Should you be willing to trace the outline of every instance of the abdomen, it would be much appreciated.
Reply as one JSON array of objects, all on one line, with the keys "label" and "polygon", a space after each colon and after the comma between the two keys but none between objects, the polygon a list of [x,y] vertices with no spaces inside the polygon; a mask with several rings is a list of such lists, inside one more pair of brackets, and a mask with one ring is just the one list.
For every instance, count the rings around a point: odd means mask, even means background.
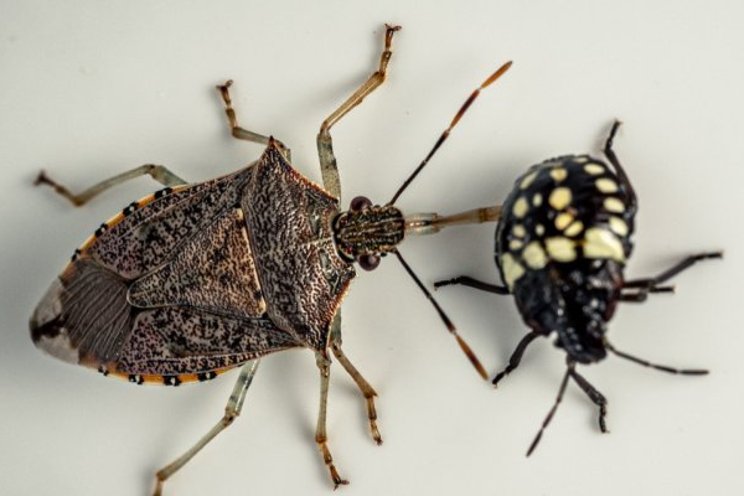
[{"label": "abdomen", "polygon": [[591,340],[601,338],[604,321],[610,318],[622,284],[622,269],[632,249],[631,239],[635,210],[625,186],[607,165],[586,155],[571,155],[549,160],[532,167],[516,181],[514,188],[503,205],[503,218],[496,233],[496,261],[504,282],[513,294],[524,321],[535,330],[548,334],[554,330],[558,332],[563,347],[579,346],[584,340],[584,348],[593,347]]}]

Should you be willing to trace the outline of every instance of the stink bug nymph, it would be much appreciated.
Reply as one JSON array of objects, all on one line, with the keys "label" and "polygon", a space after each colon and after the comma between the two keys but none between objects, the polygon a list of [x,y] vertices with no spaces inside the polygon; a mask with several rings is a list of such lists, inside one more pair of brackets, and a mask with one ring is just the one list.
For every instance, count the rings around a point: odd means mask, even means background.
[{"label": "stink bug nymph", "polygon": [[397,247],[407,234],[429,234],[449,225],[495,220],[495,211],[486,207],[443,218],[434,213],[405,216],[393,203],[425,165],[478,94],[508,69],[507,63],[475,90],[418,168],[385,206],[375,205],[364,197],[355,198],[346,212],[340,208],[341,188],[329,129],[384,81],[394,34],[400,28],[387,25],[379,67],[364,84],[322,123],[317,142],[324,188],[310,182],[291,166],[290,150],[278,140],[239,127],[227,83],[218,87],[233,137],[267,145],[261,158],[238,172],[197,184],[189,184],[162,166],[145,165],[101,182],[77,196],[42,173],[36,183],[47,184],[78,206],[110,187],[146,173],[167,187],[131,204],[98,228],[74,253],[71,261],[55,281],[31,317],[30,327],[34,344],[60,359],[98,369],[103,375],[118,376],[137,384],[150,383],[175,386],[188,382],[208,380],[232,368],[243,366],[222,418],[190,450],[156,473],[155,495],[160,495],[163,483],[238,416],[262,355],[301,346],[314,351],[320,375],[320,404],[315,440],[334,485],[347,484],[337,471],[327,443],[326,410],[332,354],[356,383],[364,398],[372,439],[380,444],[373,389],[342,351],[340,305],[359,264],[368,271],[376,267],[381,256],[392,252],[433,304],[447,327],[482,375],[486,373],[436,302],[403,259]]},{"label": "stink bug nymph", "polygon": [[548,160],[534,166],[519,178],[503,205],[497,230],[495,258],[504,286],[494,285],[466,276],[436,283],[436,287],[459,284],[502,295],[512,294],[525,324],[532,329],[518,344],[506,367],[492,379],[494,385],[518,367],[526,347],[539,336],[557,335],[555,345],[566,352],[567,366],[555,403],[529,448],[527,456],[534,450],[561,400],[569,379],[573,380],[599,408],[599,427],[602,432],[607,432],[605,420],[607,402],[604,396],[576,371],[576,364],[591,364],[604,359],[609,352],[639,364],[675,374],[702,375],[708,371],[699,369],[680,369],[654,364],[618,350],[606,339],[607,324],[614,314],[618,302],[643,302],[649,293],[670,292],[674,289],[663,284],[698,261],[722,256],[721,252],[702,253],[688,257],[657,276],[631,280],[624,280],[624,269],[633,247],[631,239],[638,205],[634,190],[612,147],[620,122],[614,122],[603,151],[613,168],[602,161],[587,155],[569,155]]}]

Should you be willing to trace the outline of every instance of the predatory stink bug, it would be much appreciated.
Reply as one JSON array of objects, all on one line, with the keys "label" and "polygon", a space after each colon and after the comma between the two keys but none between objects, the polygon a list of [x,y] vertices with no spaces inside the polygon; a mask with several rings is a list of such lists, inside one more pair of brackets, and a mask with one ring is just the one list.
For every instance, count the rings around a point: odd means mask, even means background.
[{"label": "predatory stink bug", "polygon": [[326,407],[332,354],[355,381],[365,399],[372,439],[380,443],[374,400],[376,393],[341,350],[340,304],[355,274],[354,261],[368,271],[377,266],[381,256],[393,252],[434,306],[452,334],[482,375],[486,373],[446,316],[396,249],[406,234],[429,234],[449,225],[495,220],[493,208],[483,208],[443,217],[431,213],[405,217],[393,203],[441,145],[482,88],[494,82],[511,64],[505,64],[472,93],[420,166],[386,205],[374,205],[364,197],[355,198],[346,212],[339,209],[340,183],[330,133],[332,126],[384,81],[396,27],[387,26],[379,67],[365,83],[322,123],[317,140],[324,189],[312,183],[290,166],[290,150],[278,140],[240,128],[228,93],[231,82],[218,86],[233,137],[267,145],[260,159],[242,170],[198,184],[189,184],[162,166],[146,165],[101,182],[77,196],[42,173],[37,182],[49,185],[76,205],[81,205],[107,188],[147,173],[167,188],[133,203],[103,224],[75,252],[70,263],[54,282],[30,319],[31,334],[36,346],[61,359],[98,369],[103,375],[120,376],[136,384],[149,383],[175,386],[188,382],[209,380],[231,368],[243,366],[223,416],[209,432],[183,455],[157,473],[155,494],[161,493],[163,483],[238,416],[261,356],[298,346],[314,350],[320,374],[320,406],[315,440],[335,486],[347,483],[335,468],[326,437]]},{"label": "predatory stink bug", "polygon": [[670,292],[674,289],[663,284],[698,261],[722,257],[722,252],[703,253],[687,257],[669,269],[654,277],[630,280],[623,279],[625,264],[631,253],[634,218],[638,207],[635,192],[612,147],[614,137],[621,123],[615,122],[603,149],[612,168],[602,161],[587,155],[569,155],[548,160],[532,167],[519,178],[503,205],[501,218],[496,231],[496,261],[504,286],[494,285],[465,276],[435,283],[436,287],[458,284],[502,295],[512,294],[524,321],[532,329],[518,344],[507,365],[492,381],[495,385],[518,366],[526,348],[537,337],[557,333],[556,345],[567,353],[567,367],[555,402],[526,454],[532,453],[556,410],[570,377],[599,409],[599,427],[602,432],[607,432],[605,421],[607,400],[576,369],[576,365],[595,363],[605,358],[608,352],[642,365],[675,374],[702,375],[708,371],[696,369],[678,369],[652,363],[615,349],[606,337],[607,323],[612,317],[619,301],[643,302],[649,293]]}]

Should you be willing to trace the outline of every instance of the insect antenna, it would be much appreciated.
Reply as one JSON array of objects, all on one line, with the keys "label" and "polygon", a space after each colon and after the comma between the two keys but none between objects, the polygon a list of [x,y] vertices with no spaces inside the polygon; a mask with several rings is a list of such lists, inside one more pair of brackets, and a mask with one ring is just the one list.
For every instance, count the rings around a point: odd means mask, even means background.
[{"label": "insect antenna", "polygon": [[526,454],[528,458],[538,445],[544,431],[551,421],[558,407],[562,400],[568,381],[571,371],[574,367],[574,363],[569,363],[561,383],[559,389],[555,402],[545,418],[539,431],[533,440]]},{"label": "insect antenna", "polygon": [[451,131],[456,125],[483,89],[484,89],[494,82],[506,72],[512,66],[512,61],[508,61],[487,78],[479,87],[474,90],[460,108],[452,120],[449,126],[440,136],[433,147],[421,163],[405,181],[395,194],[389,204],[394,204],[403,192],[427,164],[431,158],[448,137]]},{"label": "insect antenna", "polygon": [[680,369],[652,363],[648,361],[620,351],[616,349],[611,345],[605,341],[605,348],[614,354],[620,357],[646,367],[652,368],[657,370],[674,374],[689,375],[705,375],[709,373],[709,371],[705,369]]},{"label": "insect antenna", "polygon": [[404,259],[398,250],[392,250],[404,268],[412,278],[434,307],[450,333],[454,336],[458,344],[476,370],[484,380],[488,380],[489,376],[482,364],[465,340],[459,335],[455,326],[440,306],[413,271]]}]

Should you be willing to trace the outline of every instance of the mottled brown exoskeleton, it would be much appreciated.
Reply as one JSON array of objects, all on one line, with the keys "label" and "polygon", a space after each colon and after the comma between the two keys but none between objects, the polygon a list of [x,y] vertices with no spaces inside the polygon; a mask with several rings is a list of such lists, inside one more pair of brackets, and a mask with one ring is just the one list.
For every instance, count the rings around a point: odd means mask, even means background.
[{"label": "mottled brown exoskeleton", "polygon": [[290,166],[290,150],[278,140],[240,128],[229,95],[230,81],[218,87],[233,137],[267,145],[261,159],[234,173],[198,184],[188,184],[163,166],[145,165],[101,182],[76,196],[41,172],[37,183],[49,185],[78,206],[116,184],[147,173],[167,188],[133,203],[105,223],[73,254],[72,261],[54,282],[30,319],[33,343],[58,358],[98,369],[102,374],[123,377],[131,382],[171,385],[211,379],[230,368],[243,367],[221,420],[190,449],[156,474],[156,495],[161,493],[163,483],[238,416],[261,356],[298,346],[314,350],[320,374],[320,407],[315,439],[335,486],[348,483],[337,471],[326,442],[326,407],[332,354],[355,381],[365,400],[372,438],[380,444],[373,389],[342,352],[340,304],[355,274],[354,261],[368,271],[376,267],[382,254],[394,253],[430,300],[466,354],[484,377],[486,372],[396,249],[406,234],[430,234],[448,225],[495,220],[499,209],[482,208],[446,217],[428,213],[405,217],[393,203],[432,156],[479,93],[508,69],[507,63],[472,93],[425,159],[388,204],[379,207],[363,197],[355,198],[346,212],[339,207],[341,188],[329,129],[384,81],[396,27],[387,26],[379,67],[365,83],[322,123],[317,141],[324,188],[312,183]]}]

